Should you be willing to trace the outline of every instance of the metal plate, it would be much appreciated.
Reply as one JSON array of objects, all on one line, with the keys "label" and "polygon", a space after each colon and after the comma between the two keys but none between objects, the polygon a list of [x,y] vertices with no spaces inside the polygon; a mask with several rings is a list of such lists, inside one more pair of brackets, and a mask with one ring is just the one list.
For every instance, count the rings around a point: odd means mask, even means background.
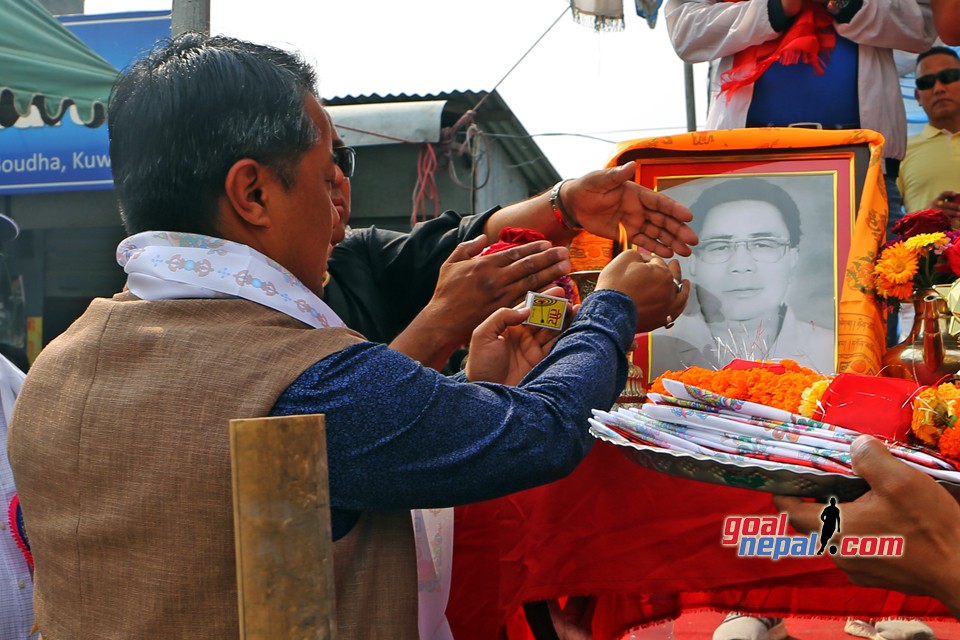
[{"label": "metal plate", "polygon": [[[672,476],[736,488],[757,490],[777,494],[824,499],[835,496],[839,502],[850,502],[869,490],[869,485],[861,477],[818,471],[813,469],[802,471],[787,469],[779,464],[758,460],[754,465],[720,460],[699,454],[671,451],[657,447],[637,444],[612,437],[595,429],[590,430],[596,438],[615,444],[625,456],[642,467]],[[960,485],[942,481],[937,482],[960,500]]]}]

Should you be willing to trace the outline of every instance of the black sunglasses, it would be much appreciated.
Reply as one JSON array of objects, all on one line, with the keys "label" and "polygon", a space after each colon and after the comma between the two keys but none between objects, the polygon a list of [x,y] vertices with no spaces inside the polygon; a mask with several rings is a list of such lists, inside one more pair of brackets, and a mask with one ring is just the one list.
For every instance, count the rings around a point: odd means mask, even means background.
[{"label": "black sunglasses", "polygon": [[345,146],[333,147],[333,161],[339,167],[345,178],[352,178],[354,174],[356,166],[356,153],[354,148]]},{"label": "black sunglasses", "polygon": [[942,85],[947,85],[956,82],[960,79],[960,68],[948,68],[942,70],[935,74],[929,74],[922,76],[916,78],[916,88],[919,90],[927,90],[931,89],[935,86],[935,82],[939,80]]}]

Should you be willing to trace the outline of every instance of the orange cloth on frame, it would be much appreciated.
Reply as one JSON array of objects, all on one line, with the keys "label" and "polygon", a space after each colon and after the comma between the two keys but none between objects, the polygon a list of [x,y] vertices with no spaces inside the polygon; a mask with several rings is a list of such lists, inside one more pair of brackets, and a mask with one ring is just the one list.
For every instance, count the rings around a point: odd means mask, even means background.
[{"label": "orange cloth on frame", "polygon": [[873,293],[873,265],[884,242],[888,208],[881,163],[884,136],[870,129],[830,131],[795,128],[748,128],[743,129],[696,132],[635,140],[619,143],[606,166],[617,166],[633,156],[636,150],[665,150],[695,153],[720,151],[736,154],[746,150],[813,149],[867,144],[869,151],[869,160],[846,263],[838,307],[837,341],[838,345],[837,371],[871,375],[880,373],[885,346],[885,322]]}]

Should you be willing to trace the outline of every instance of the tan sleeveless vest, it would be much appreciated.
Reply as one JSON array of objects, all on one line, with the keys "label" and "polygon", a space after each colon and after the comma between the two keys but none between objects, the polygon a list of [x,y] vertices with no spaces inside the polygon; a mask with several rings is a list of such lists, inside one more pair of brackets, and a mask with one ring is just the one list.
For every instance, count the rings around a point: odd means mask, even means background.
[{"label": "tan sleeveless vest", "polygon": [[[266,416],[280,394],[311,364],[362,339],[346,329],[315,330],[276,311],[242,299],[144,301],[124,292],[111,299],[97,299],[67,332],[46,347],[33,366],[20,394],[10,431],[9,451],[36,563],[35,613],[45,640],[165,638],[237,638],[238,622],[229,452],[228,419]],[[363,515],[351,533],[334,544],[339,638],[417,638],[417,588],[415,550],[409,511]]]}]

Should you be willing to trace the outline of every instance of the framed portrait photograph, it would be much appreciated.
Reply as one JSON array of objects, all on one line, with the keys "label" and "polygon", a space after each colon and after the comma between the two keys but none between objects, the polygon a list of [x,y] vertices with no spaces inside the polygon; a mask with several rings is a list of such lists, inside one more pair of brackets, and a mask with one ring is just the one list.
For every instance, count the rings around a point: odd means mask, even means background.
[{"label": "framed portrait photograph", "polygon": [[718,153],[635,152],[618,159],[618,165],[633,159],[637,162],[636,182],[672,197],[694,211],[692,226],[701,240],[690,257],[678,257],[684,278],[691,280],[691,292],[686,309],[671,327],[640,335],[633,361],[644,369],[647,384],[663,373],[693,366],[717,369],[736,359],[779,360],[788,358],[822,373],[834,373],[838,367],[838,332],[841,294],[869,155],[853,147],[823,149],[758,150]]}]

